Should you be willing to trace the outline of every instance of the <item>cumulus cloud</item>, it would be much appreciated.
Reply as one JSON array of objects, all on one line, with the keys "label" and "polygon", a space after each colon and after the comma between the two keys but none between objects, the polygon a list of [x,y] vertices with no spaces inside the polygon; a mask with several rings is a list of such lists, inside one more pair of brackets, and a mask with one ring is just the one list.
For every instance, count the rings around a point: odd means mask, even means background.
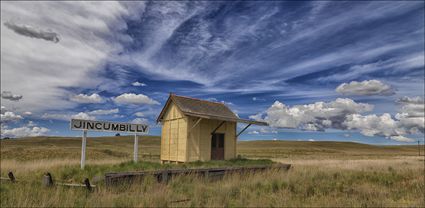
[{"label": "cumulus cloud", "polygon": [[265,101],[265,99],[256,97],[252,97],[252,100],[255,101]]},{"label": "cumulus cloud", "polygon": [[290,128],[297,128],[305,130],[321,131],[327,128],[335,128],[339,129],[344,128],[340,125],[345,119],[346,116],[351,114],[367,112],[373,110],[373,105],[362,103],[357,103],[350,99],[346,98],[345,99],[339,98],[334,101],[328,102],[318,102],[306,105],[297,105],[290,107],[278,101],[275,102],[271,107],[267,109],[265,113],[261,113],[250,117],[252,119],[267,121],[271,127]]},{"label": "cumulus cloud", "polygon": [[389,85],[385,84],[378,80],[366,80],[361,82],[353,81],[349,83],[344,83],[340,85],[336,88],[336,92],[346,95],[392,95],[395,93],[393,88]]},{"label": "cumulus cloud", "polygon": [[1,106],[1,112],[0,110],[1,114],[2,114],[7,111],[6,107],[5,106]]},{"label": "cumulus cloud", "polygon": [[389,138],[395,141],[404,142],[414,142],[414,139],[408,138],[404,136],[400,135],[396,136],[392,136]]},{"label": "cumulus cloud", "polygon": [[125,93],[118,96],[113,99],[114,101],[115,102],[119,104],[145,104],[152,105],[159,104],[159,102],[143,94]]},{"label": "cumulus cloud", "polygon": [[140,124],[144,124],[148,123],[148,120],[145,118],[136,118],[132,120],[131,123]]},{"label": "cumulus cloud", "polygon": [[75,119],[92,120],[96,120],[96,117],[91,115],[91,114],[83,112],[80,112],[75,114],[69,113],[46,113],[41,116],[42,119],[48,119],[57,120],[70,121],[71,119]]},{"label": "cumulus cloud", "polygon": [[360,130],[363,135],[370,136],[376,136],[374,135],[389,137],[394,136],[398,136],[404,133],[401,129],[398,128],[398,123],[392,118],[390,114],[386,113],[380,116],[373,114],[364,116],[357,114],[348,115],[346,119],[343,124],[349,129],[356,129]]},{"label": "cumulus cloud", "polygon": [[360,133],[366,136],[382,136],[396,141],[407,142],[415,141],[406,136],[410,134],[424,133],[424,127],[425,123],[424,116],[424,107],[423,98],[417,97],[405,97],[397,100],[402,106],[400,112],[393,117],[387,113],[380,115],[373,114],[361,115],[374,109],[372,105],[361,103],[357,103],[350,99],[343,99],[339,98],[334,101],[326,103],[324,102],[317,102],[313,104],[303,105],[297,105],[290,107],[278,101],[277,101],[269,108],[264,112],[250,117],[251,119],[260,120],[268,122],[270,126],[284,128],[296,128],[304,130],[317,131],[322,131],[328,128],[347,130],[351,129],[360,131]]},{"label": "cumulus cloud", "polygon": [[10,91],[3,91],[1,94],[1,98],[13,101],[19,101],[24,96],[16,94],[12,94],[12,92]]},{"label": "cumulus cloud", "polygon": [[92,116],[89,115],[89,114],[82,112],[79,113],[71,116],[71,118],[75,119],[90,120],[96,120],[96,117]]},{"label": "cumulus cloud", "polygon": [[264,134],[271,133],[275,134],[278,133],[277,131],[271,128],[266,128],[262,127],[264,128],[260,128],[259,132]]},{"label": "cumulus cloud", "polygon": [[133,81],[132,86],[138,86],[136,87],[141,86],[148,86],[144,83],[141,83],[137,81],[135,82],[134,83]]},{"label": "cumulus cloud", "polygon": [[424,98],[420,97],[404,97],[397,100],[397,101],[401,106],[400,112],[395,115],[396,119],[398,119],[400,124],[405,130],[406,131],[410,133],[417,133],[419,132],[424,133],[425,131],[425,107]]},{"label": "cumulus cloud", "polygon": [[46,135],[50,130],[47,128],[43,127],[39,127],[33,126],[35,127],[23,126],[25,127],[21,127],[10,129],[2,129],[2,133],[1,136],[4,137],[12,137],[16,138],[25,137],[30,137]]},{"label": "cumulus cloud", "polygon": [[42,39],[56,43],[59,42],[59,37],[57,33],[50,31],[37,29],[31,26],[27,25],[19,25],[9,21],[10,22],[5,22],[4,25],[8,28],[12,30],[16,33],[25,36],[33,38]]},{"label": "cumulus cloud", "polygon": [[133,115],[140,117],[142,117],[146,115],[142,112],[137,112]]},{"label": "cumulus cloud", "polygon": [[70,120],[71,116],[70,114],[54,113],[45,113],[40,117],[43,119],[61,120],[68,121]]},{"label": "cumulus cloud", "polygon": [[82,103],[100,103],[104,102],[104,100],[101,96],[96,93],[94,93],[90,95],[84,94],[80,94],[72,96],[70,99],[71,100],[75,102]]},{"label": "cumulus cloud", "polygon": [[21,115],[18,115],[13,112],[9,111],[5,111],[7,112],[1,113],[1,122],[17,121],[23,119]]},{"label": "cumulus cloud", "polygon": [[117,108],[113,109],[109,109],[105,110],[103,109],[95,110],[88,112],[88,114],[93,115],[107,115],[119,113],[119,109]]},{"label": "cumulus cloud", "polygon": [[248,134],[259,134],[259,132],[255,130],[253,131],[248,132]]}]

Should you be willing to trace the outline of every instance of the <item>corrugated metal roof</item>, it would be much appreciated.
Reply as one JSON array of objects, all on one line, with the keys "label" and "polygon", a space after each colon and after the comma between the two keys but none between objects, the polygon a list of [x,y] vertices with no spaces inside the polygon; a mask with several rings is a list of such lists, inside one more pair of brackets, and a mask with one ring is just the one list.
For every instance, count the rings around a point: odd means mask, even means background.
[{"label": "corrugated metal roof", "polygon": [[170,94],[170,96],[167,101],[157,120],[158,122],[162,120],[163,115],[170,102],[173,101],[182,112],[186,115],[210,119],[223,120],[228,121],[248,123],[260,125],[267,125],[267,123],[243,119],[241,119],[228,108],[224,103],[202,100],[194,98],[182,96],[178,96],[174,94]]}]

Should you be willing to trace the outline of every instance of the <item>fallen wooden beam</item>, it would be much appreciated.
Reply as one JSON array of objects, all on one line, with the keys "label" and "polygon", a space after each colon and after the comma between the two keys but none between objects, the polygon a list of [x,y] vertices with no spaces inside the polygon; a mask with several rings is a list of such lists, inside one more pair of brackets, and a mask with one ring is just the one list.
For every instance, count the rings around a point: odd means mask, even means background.
[{"label": "fallen wooden beam", "polygon": [[203,168],[181,169],[170,169],[150,171],[125,172],[111,173],[105,173],[105,185],[112,185],[119,184],[125,182],[132,182],[136,179],[142,179],[146,176],[152,176],[157,179],[158,182],[166,182],[172,178],[176,176],[187,175],[195,175],[202,176],[210,178],[221,177],[227,174],[232,174],[236,173],[240,174],[256,172],[260,172],[268,170],[286,170],[290,169],[291,165],[289,164],[280,164],[276,165],[253,166],[249,167],[231,167],[209,168]]}]

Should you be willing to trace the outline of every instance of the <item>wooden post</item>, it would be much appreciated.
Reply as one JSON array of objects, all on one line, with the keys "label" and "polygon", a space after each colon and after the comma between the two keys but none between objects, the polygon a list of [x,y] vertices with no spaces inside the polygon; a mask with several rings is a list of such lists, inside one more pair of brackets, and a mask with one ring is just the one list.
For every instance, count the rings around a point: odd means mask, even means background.
[{"label": "wooden post", "polygon": [[12,171],[11,170],[8,174],[8,176],[11,182],[14,182],[12,183],[16,182],[16,180],[14,176]]},{"label": "wooden post", "polygon": [[136,133],[134,136],[134,150],[133,157],[133,161],[136,162],[138,161],[138,137]]},{"label": "wooden post", "polygon": [[88,191],[92,191],[92,188],[88,178],[85,178],[84,183]]},{"label": "wooden post", "polygon": [[420,141],[418,139],[417,143],[418,141],[418,153],[420,157],[421,155],[421,150],[420,145]]},{"label": "wooden post", "polygon": [[87,130],[85,130],[83,131],[82,144],[81,159],[81,169],[83,170],[85,165],[86,149],[86,144]]},{"label": "wooden post", "polygon": [[53,186],[53,179],[50,173],[48,171],[44,176],[43,174],[42,182],[43,186],[48,187]]}]

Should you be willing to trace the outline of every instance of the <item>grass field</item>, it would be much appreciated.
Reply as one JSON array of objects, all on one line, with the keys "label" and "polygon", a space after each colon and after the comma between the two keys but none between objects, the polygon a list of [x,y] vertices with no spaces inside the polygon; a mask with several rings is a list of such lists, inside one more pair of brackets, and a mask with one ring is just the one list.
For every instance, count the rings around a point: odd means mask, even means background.
[{"label": "grass field", "polygon": [[[13,171],[20,182],[13,184],[3,180],[0,187],[1,207],[80,206],[121,207],[136,206],[161,207],[190,206],[194,207],[205,206],[220,207],[227,206],[276,207],[289,206],[293,207],[308,206],[344,206],[348,207],[371,206],[424,207],[425,182],[424,156],[418,156],[417,146],[376,146],[344,142],[301,142],[279,141],[253,141],[239,142],[237,148],[238,153],[243,159],[230,161],[196,162],[187,164],[159,165],[159,149],[160,139],[156,137],[144,137],[139,140],[139,163],[135,164],[131,162],[133,146],[132,137],[105,137],[88,139],[86,169],[82,172],[79,167],[81,144],[81,138],[53,138],[41,137],[37,138],[1,141],[1,176],[6,177],[8,171]],[[222,180],[214,181],[197,177],[178,177],[166,184],[158,183],[149,178],[137,184],[125,184],[112,188],[105,187],[102,182],[104,172],[155,169],[178,167],[196,167],[241,166],[273,163],[271,161],[294,164],[290,171],[270,171],[256,174],[240,175],[228,175]],[[63,187],[41,188],[41,178],[45,171],[51,172],[55,180],[63,182],[77,183],[88,177],[97,187],[91,194],[84,189]]]}]

